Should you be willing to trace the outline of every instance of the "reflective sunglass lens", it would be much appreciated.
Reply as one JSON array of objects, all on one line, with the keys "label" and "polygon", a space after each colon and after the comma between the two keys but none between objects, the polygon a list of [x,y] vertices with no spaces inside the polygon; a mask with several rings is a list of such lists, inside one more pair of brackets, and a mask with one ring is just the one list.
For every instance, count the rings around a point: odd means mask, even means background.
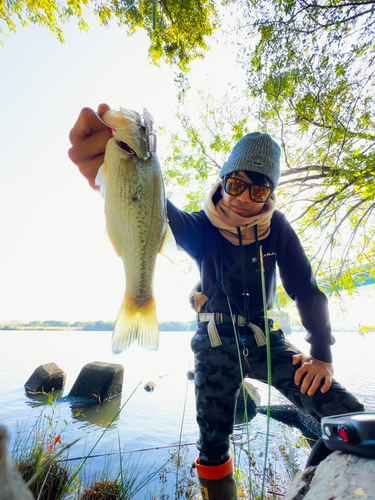
[{"label": "reflective sunglass lens", "polygon": [[242,194],[249,187],[250,198],[254,201],[260,203],[264,203],[269,197],[272,192],[270,188],[266,186],[256,185],[250,184],[246,182],[236,178],[228,178],[225,180],[224,187],[226,193],[232,196],[238,196]]},{"label": "reflective sunglass lens", "polygon": [[271,190],[265,186],[261,186],[253,185],[251,188],[251,197],[254,201],[261,202],[266,201],[269,196],[271,192]]},{"label": "reflective sunglass lens", "polygon": [[229,194],[233,196],[241,194],[245,189],[246,188],[246,184],[242,181],[238,179],[232,178],[230,178],[226,180],[225,189],[225,191]]}]

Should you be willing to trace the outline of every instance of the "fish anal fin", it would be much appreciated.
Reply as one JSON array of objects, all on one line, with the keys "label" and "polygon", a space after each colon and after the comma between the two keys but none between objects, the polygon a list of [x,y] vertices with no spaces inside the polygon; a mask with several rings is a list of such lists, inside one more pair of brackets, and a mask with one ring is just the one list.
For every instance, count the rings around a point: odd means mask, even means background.
[{"label": "fish anal fin", "polygon": [[169,225],[170,224],[167,224],[167,228],[160,248],[158,253],[162,254],[166,257],[173,263],[176,258],[177,248],[176,241],[172,231]]},{"label": "fish anal fin", "polygon": [[112,349],[113,353],[117,354],[128,349],[136,339],[141,348],[148,350],[157,350],[159,345],[159,329],[154,298],[142,305],[138,305],[133,301],[126,298],[125,296],[118,316],[115,325],[114,331],[112,337]]}]

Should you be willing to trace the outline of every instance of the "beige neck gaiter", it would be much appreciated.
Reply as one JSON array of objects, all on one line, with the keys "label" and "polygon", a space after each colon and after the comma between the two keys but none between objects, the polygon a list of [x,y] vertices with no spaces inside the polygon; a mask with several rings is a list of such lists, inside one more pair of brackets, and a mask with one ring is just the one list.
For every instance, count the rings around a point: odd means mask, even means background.
[{"label": "beige neck gaiter", "polygon": [[213,186],[205,203],[203,209],[212,224],[217,227],[223,236],[234,245],[239,245],[239,241],[237,231],[237,227],[241,228],[242,242],[245,245],[255,242],[254,226],[257,225],[258,236],[258,240],[266,239],[270,232],[270,223],[273,213],[276,208],[276,196],[274,192],[264,205],[260,214],[247,218],[241,217],[223,204],[223,198],[215,205],[212,200],[213,196],[221,185],[220,181]]}]

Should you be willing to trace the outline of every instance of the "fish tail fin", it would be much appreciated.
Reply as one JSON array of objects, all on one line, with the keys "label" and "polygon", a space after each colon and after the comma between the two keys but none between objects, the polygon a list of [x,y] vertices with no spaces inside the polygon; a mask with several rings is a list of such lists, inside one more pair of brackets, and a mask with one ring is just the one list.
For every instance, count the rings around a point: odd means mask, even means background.
[{"label": "fish tail fin", "polygon": [[125,296],[119,314],[116,321],[112,337],[112,349],[113,353],[117,354],[129,348],[133,341],[137,340],[139,345],[144,349],[151,350],[157,350],[159,345],[159,329],[154,298],[142,306],[129,299]]}]

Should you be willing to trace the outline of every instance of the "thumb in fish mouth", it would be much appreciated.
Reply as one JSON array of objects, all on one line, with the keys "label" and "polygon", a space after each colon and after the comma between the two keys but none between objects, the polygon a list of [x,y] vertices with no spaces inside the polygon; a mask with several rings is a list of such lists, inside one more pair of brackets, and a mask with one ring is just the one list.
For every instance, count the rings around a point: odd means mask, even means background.
[{"label": "thumb in fish mouth", "polygon": [[102,103],[98,105],[97,115],[100,117],[101,116],[105,113],[111,109],[111,107],[106,103]]},{"label": "thumb in fish mouth", "polygon": [[140,114],[133,110],[127,109],[120,107],[121,108],[112,109],[105,112],[105,113],[98,117],[103,123],[115,130],[124,130],[133,125],[138,125],[141,117]]}]

